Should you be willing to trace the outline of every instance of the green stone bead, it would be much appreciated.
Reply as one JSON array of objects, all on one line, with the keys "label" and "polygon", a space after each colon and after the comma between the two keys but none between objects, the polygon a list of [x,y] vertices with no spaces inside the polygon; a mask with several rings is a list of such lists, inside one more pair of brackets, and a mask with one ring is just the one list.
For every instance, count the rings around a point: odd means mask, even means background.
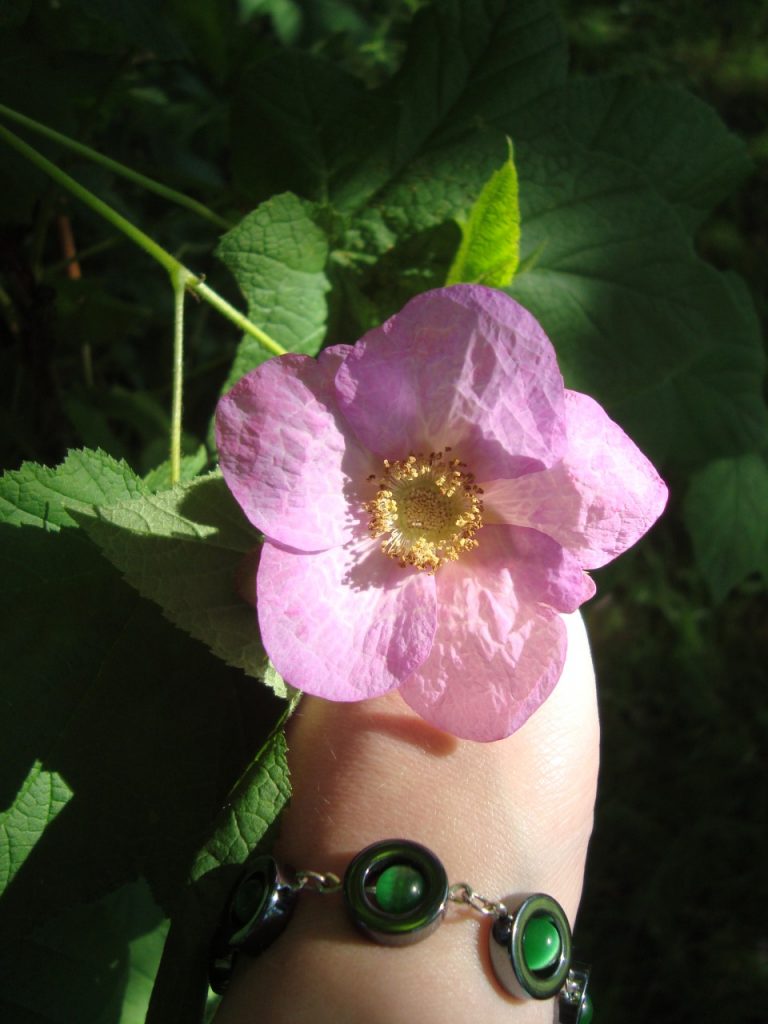
[{"label": "green stone bead", "polygon": [[533,971],[538,971],[546,969],[556,963],[561,953],[561,940],[557,929],[552,919],[546,916],[536,916],[531,919],[525,927],[522,939],[522,948],[525,961],[529,969]]},{"label": "green stone bead", "polygon": [[578,1019],[578,1024],[591,1024],[593,1017],[593,1003],[588,993],[583,1000],[581,1014]]},{"label": "green stone bead", "polygon": [[425,885],[423,876],[413,867],[406,865],[394,865],[385,869],[378,878],[375,885],[375,896],[379,907],[387,913],[396,914],[404,914],[418,906],[424,895]]}]

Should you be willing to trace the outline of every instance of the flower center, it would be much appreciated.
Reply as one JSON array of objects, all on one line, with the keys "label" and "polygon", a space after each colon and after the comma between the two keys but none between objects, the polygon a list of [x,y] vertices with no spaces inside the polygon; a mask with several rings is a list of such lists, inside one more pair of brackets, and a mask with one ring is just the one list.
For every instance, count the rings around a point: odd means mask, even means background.
[{"label": "flower center", "polygon": [[[478,547],[474,535],[482,526],[482,489],[474,483],[474,477],[461,460],[447,458],[450,448],[444,451],[412,455],[403,460],[384,460],[384,473],[379,480],[377,496],[363,507],[370,514],[369,531],[372,537],[387,536],[382,545],[383,552],[404,567],[412,566],[432,574],[445,562],[458,559],[461,553]],[[375,473],[368,481],[377,479]]]}]

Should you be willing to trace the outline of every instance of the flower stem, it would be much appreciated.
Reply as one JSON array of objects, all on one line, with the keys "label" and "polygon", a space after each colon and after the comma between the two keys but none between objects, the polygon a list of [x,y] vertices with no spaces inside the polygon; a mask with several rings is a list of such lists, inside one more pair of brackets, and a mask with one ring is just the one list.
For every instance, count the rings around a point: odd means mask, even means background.
[{"label": "flower stem", "polygon": [[224,316],[258,341],[262,346],[275,355],[286,354],[286,349],[274,340],[217,293],[211,289],[200,279],[194,279],[188,286],[189,290],[204,299]]},{"label": "flower stem", "polygon": [[174,327],[171,426],[170,439],[170,482],[172,487],[179,482],[181,473],[181,449],[183,382],[183,352],[184,304],[187,280],[191,275],[182,269],[171,276],[174,290]]},{"label": "flower stem", "polygon": [[[172,397],[170,440],[170,481],[172,486],[180,481],[181,468],[182,402],[183,398],[183,336],[185,291],[189,290],[203,298],[229,320],[251,335],[273,354],[284,354],[286,350],[205,284],[165,249],[97,196],[1,124],[0,137],[64,188],[79,199],[129,238],[164,267],[170,276],[174,294],[174,323]],[[0,105],[0,112],[6,109]]]},{"label": "flower stem", "polygon": [[5,117],[62,145],[81,156],[90,160],[164,198],[186,208],[226,231],[233,227],[229,222],[201,203],[142,174],[55,130],[0,103],[0,115]]},{"label": "flower stem", "polygon": [[102,200],[5,127],[0,124],[0,138],[4,140],[68,191],[125,234],[157,261],[172,275],[181,265],[175,258],[152,239]]},{"label": "flower stem", "polygon": [[183,273],[186,289],[200,296],[239,328],[253,337],[266,349],[276,355],[285,354],[286,350],[214,291],[206,285],[165,249],[106,203],[9,130],[0,124],[0,137],[58,183],[123,233],[165,268],[175,283],[175,276]]}]

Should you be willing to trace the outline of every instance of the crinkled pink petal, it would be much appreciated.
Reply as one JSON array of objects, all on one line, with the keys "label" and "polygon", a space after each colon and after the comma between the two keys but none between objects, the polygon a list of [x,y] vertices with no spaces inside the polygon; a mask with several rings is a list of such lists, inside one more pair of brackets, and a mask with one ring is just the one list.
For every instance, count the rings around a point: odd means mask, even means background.
[{"label": "crinkled pink petal", "polygon": [[517,730],[544,701],[560,678],[567,646],[565,625],[557,613],[522,599],[502,544],[489,540],[458,562],[445,565],[437,572],[438,624],[429,658],[401,685],[401,695],[416,712],[432,724],[456,736],[481,741],[499,740]]},{"label": "crinkled pink petal", "polygon": [[339,701],[358,700],[382,694],[400,685],[429,655],[435,628],[436,606],[434,578],[414,570],[405,571],[381,553],[378,543],[366,537],[333,549],[313,553],[292,551],[265,540],[257,576],[257,607],[263,643],[275,667],[288,682],[304,692]]},{"label": "crinkled pink petal", "polygon": [[529,528],[503,525],[487,525],[477,537],[483,548],[492,543],[496,545],[500,558],[506,560],[512,570],[519,598],[524,602],[545,604],[563,613],[573,612],[594,595],[596,588],[595,583],[582,568],[577,558],[547,535]]},{"label": "crinkled pink petal", "polygon": [[561,462],[552,468],[510,480],[495,480],[483,484],[486,521],[528,526],[545,533],[574,554],[585,569],[599,568],[634,544],[652,525],[664,509],[668,495],[667,488],[652,465],[623,431],[592,398],[578,392],[566,391],[567,451]]},{"label": "crinkled pink petal", "polygon": [[250,521],[270,538],[288,546],[304,550],[322,550],[348,541],[359,522],[362,498],[357,491],[374,467],[372,457],[359,446],[337,409],[331,380],[350,348],[338,346],[325,352],[320,360],[294,354],[271,359],[241,379],[229,393],[220,400],[217,410],[217,441],[222,471],[228,486]]},{"label": "crinkled pink petal", "polygon": [[451,445],[479,480],[513,476],[556,463],[565,446],[563,384],[551,343],[533,316],[504,293],[476,285],[459,285],[418,295],[386,323],[367,333],[341,365],[335,381],[339,405],[361,443],[384,458],[403,458],[412,452],[438,450]]}]

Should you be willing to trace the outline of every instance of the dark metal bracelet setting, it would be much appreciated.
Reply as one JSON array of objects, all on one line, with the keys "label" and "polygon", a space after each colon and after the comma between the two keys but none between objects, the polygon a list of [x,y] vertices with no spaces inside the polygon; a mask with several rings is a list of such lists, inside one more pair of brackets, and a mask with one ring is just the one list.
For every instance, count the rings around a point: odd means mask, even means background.
[{"label": "dark metal bracelet setting", "polygon": [[551,896],[538,893],[492,901],[476,893],[466,882],[450,885],[443,865],[431,851],[416,842],[393,838],[370,845],[354,857],[341,880],[334,874],[311,871],[295,872],[289,880],[272,857],[261,855],[250,859],[233,893],[214,940],[210,962],[210,985],[218,993],[225,991],[238,955],[257,956],[276,940],[288,923],[300,892],[307,891],[323,894],[342,892],[351,920],[367,938],[383,945],[402,946],[423,940],[439,926],[449,902],[464,904],[493,920],[489,933],[490,958],[494,974],[505,991],[520,999],[549,999],[559,994],[554,1019],[562,1024],[591,1024],[592,1004],[587,991],[589,968],[571,963],[572,943],[570,926],[563,910]]}]

